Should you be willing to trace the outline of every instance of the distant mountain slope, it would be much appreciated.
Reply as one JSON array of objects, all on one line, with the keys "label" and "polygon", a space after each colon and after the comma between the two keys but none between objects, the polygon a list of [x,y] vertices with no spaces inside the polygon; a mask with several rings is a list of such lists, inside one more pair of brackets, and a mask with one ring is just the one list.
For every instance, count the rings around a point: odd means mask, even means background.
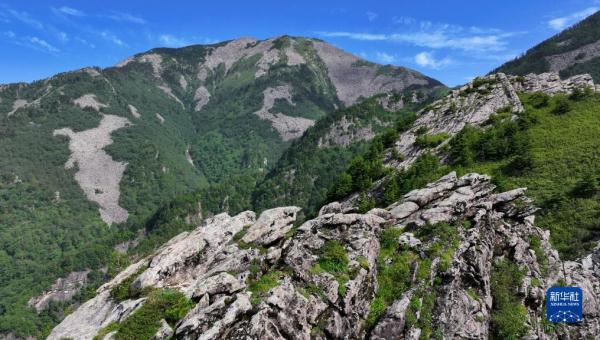
[{"label": "distant mountain slope", "polygon": [[495,70],[491,73],[501,72],[516,75],[524,75],[530,73],[559,72],[563,78],[578,74],[589,73],[596,82],[600,81],[600,12],[597,12],[577,24],[530,49],[524,55],[506,63]]},{"label": "distant mountain slope", "polygon": [[[426,99],[434,89],[445,88],[441,83],[409,69],[370,63],[318,40],[285,36],[261,41],[247,38],[210,45],[199,45],[176,49],[159,48],[133,56],[115,66],[104,69],[90,68],[64,73],[29,84],[0,85],[0,240],[0,332],[15,331],[20,334],[38,334],[49,323],[61,318],[60,313],[40,316],[26,307],[27,300],[70,272],[98,268],[114,257],[113,245],[136,236],[134,230],[140,228],[159,206],[180,195],[234,182],[240,200],[249,195],[255,181],[261,179],[290,145],[318,120],[339,108],[353,105],[368,97],[384,92],[419,93]],[[214,201],[227,199],[215,194]]]},{"label": "distant mountain slope", "polygon": [[260,211],[271,207],[275,204],[294,205],[302,206],[304,214],[311,216],[315,214],[317,209],[324,203],[328,189],[346,167],[353,156],[365,152],[370,141],[384,131],[394,130],[397,121],[405,118],[434,99],[444,94],[445,90],[428,98],[422,94],[411,98],[398,94],[393,95],[387,94],[378,95],[352,107],[341,109],[321,120],[307,131],[303,137],[295,142],[286,150],[277,164],[257,186],[253,193],[253,208]]}]

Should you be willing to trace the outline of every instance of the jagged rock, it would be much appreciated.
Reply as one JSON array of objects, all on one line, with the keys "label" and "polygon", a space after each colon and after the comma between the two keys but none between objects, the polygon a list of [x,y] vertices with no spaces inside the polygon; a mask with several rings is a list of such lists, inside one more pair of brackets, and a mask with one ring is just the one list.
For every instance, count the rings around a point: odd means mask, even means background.
[{"label": "jagged rock", "polygon": [[228,296],[223,296],[208,306],[197,306],[189,312],[177,326],[176,335],[177,339],[216,339],[225,332],[225,328],[235,322],[236,318],[250,310],[252,307],[248,295],[243,292],[232,297]]},{"label": "jagged rock", "polygon": [[99,330],[113,322],[118,322],[125,319],[145,302],[145,298],[134,300],[127,300],[117,304],[110,298],[108,290],[99,294],[79,307],[75,313],[70,314],[57,326],[52,331],[48,338],[50,340],[57,340],[65,338],[69,338],[85,340],[93,338]]},{"label": "jagged rock", "polygon": [[213,276],[212,276],[204,280],[196,282],[196,288],[193,293],[191,297],[198,298],[203,296],[206,294],[212,295],[217,294],[230,294],[238,291],[246,286],[245,283],[239,281],[237,278],[230,274],[225,272],[223,272]]},{"label": "jagged rock", "polygon": [[68,301],[79,292],[82,286],[86,284],[89,270],[84,270],[86,271],[73,272],[64,278],[59,278],[52,286],[50,291],[45,292],[39,296],[31,299],[27,302],[29,307],[34,307],[38,312],[46,308],[51,301]]},{"label": "jagged rock", "polygon": [[[217,250],[229,241],[237,233],[247,226],[253,223],[255,219],[255,212],[244,212],[234,217],[230,217],[224,213],[207,220],[201,227],[189,233],[185,232],[177,236],[160,249],[152,259],[147,270],[146,270],[133,282],[134,286],[140,289],[151,286],[156,287],[163,287],[173,284],[182,284],[182,278],[176,278],[179,282],[169,282],[169,278],[173,276],[179,268],[184,266],[201,251],[209,254],[209,250]],[[188,281],[186,285],[190,285],[193,283]]]},{"label": "jagged rock", "polygon": [[418,246],[422,243],[419,239],[415,237],[413,233],[408,232],[401,234],[398,240],[398,241],[401,246],[410,248],[414,248]]},{"label": "jagged rock", "polygon": [[412,291],[408,291],[401,299],[396,301],[388,308],[384,317],[380,320],[371,333],[371,339],[376,340],[398,339],[401,338],[405,327],[405,314],[410,302],[410,298],[412,297]]},{"label": "jagged rock", "polygon": [[173,330],[167,322],[163,319],[160,321],[161,325],[159,329],[155,335],[150,339],[153,340],[164,340],[169,339],[173,336],[174,332]]},{"label": "jagged rock", "polygon": [[284,237],[287,232],[293,227],[293,222],[295,221],[297,212],[302,209],[298,207],[282,207],[264,211],[253,225],[249,228],[242,241],[249,243],[254,242],[258,244],[267,245],[272,243]]},{"label": "jagged rock", "polygon": [[[527,309],[525,320],[530,329],[525,338],[592,338],[600,332],[600,246],[591,254],[577,261],[562,262],[549,243],[550,233],[534,226],[533,209],[522,188],[493,194],[494,186],[488,176],[468,174],[458,178],[453,172],[438,180],[408,194],[402,201],[393,204],[387,209],[374,209],[365,214],[342,213],[338,203],[323,207],[319,216],[303,223],[290,238],[282,237],[291,229],[299,207],[285,207],[266,211],[256,220],[253,212],[245,212],[233,217],[223,214],[211,218],[195,230],[176,236],[147,260],[140,261],[99,289],[96,297],[85,303],[53,330],[49,339],[65,337],[91,339],[97,331],[111,322],[123,320],[145,300],[127,300],[117,305],[110,297],[110,288],[144,269],[133,285],[177,289],[198,302],[174,328],[174,336],[179,339],[321,339],[325,338],[366,339],[414,339],[431,335],[421,322],[425,312],[412,310],[407,314],[415,300],[423,306],[426,298],[433,296],[433,305],[427,315],[438,335],[447,338],[485,339],[491,337],[490,324],[495,301],[490,289],[494,264],[501,260],[508,260],[517,265],[524,277],[515,294]],[[410,286],[388,305],[371,329],[366,329],[366,320],[378,287],[379,236],[384,228],[406,228],[398,239],[398,251],[404,251],[421,260],[429,256],[428,273],[423,274],[423,264],[417,260],[408,264]],[[555,326],[555,334],[547,334],[541,325],[545,290],[561,278],[583,288],[585,296],[585,321],[579,326]],[[431,250],[440,235],[414,237],[424,225],[444,220],[456,227],[455,239],[443,245],[449,249],[442,255]],[[323,247],[332,242],[347,258],[348,266],[344,277],[325,271],[320,262]],[[275,270],[277,275],[268,292],[258,293],[251,288],[254,281]],[[248,242],[238,244],[232,236],[247,227]],[[539,238],[539,247],[532,250],[531,238]],[[461,224],[470,220],[469,227]]]},{"label": "jagged rock", "polygon": [[390,206],[391,210],[390,211],[392,215],[396,218],[401,219],[406,217],[410,215],[419,209],[419,205],[415,203],[410,201],[407,201],[395,206]]},{"label": "jagged rock", "polygon": [[340,213],[342,212],[341,205],[339,202],[332,202],[328,204],[323,206],[319,211],[319,216],[326,214]]}]

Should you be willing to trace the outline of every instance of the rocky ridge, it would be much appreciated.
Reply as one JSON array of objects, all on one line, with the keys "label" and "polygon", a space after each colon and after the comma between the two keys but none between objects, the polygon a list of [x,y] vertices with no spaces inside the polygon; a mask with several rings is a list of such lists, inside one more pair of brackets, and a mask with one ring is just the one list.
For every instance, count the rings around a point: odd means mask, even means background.
[{"label": "rocky ridge", "polygon": [[[179,322],[170,325],[162,320],[155,339],[171,334],[178,339],[307,339],[316,338],[374,339],[415,338],[432,331],[446,338],[486,339],[492,333],[492,315],[498,307],[491,287],[495,266],[504,261],[514,263],[523,275],[516,295],[526,310],[525,323],[527,338],[553,339],[561,337],[584,338],[600,333],[600,247],[590,256],[578,261],[562,262],[548,242],[549,233],[534,226],[536,209],[525,195],[525,188],[496,194],[488,176],[471,174],[458,178],[453,172],[439,180],[405,195],[402,200],[385,209],[374,209],[362,215],[335,202],[324,206],[317,217],[294,227],[299,207],[282,207],[265,211],[257,218],[254,212],[247,211],[233,217],[221,214],[207,220],[195,230],[178,235],[150,256],[133,265],[98,290],[98,295],[80,307],[52,331],[49,339],[71,338],[90,339],[112,322],[122,322],[146,301],[144,297],[117,302],[111,296],[111,290],[126,281],[134,288],[177,289],[196,304]],[[542,324],[545,289],[560,281],[583,287],[585,296],[585,322],[578,326],[558,326],[550,333]],[[409,255],[410,261],[402,267],[407,285],[397,297],[387,303],[377,319],[372,318],[374,300],[385,283],[381,280],[396,253]],[[427,230],[443,224],[452,226],[451,240],[441,253],[435,251],[444,241],[441,231],[428,235]],[[382,235],[391,233],[398,238],[384,240]],[[413,309],[417,299],[423,311]],[[532,238],[540,241],[538,246],[533,245]],[[432,295],[434,302],[424,303]]]},{"label": "rocky ridge", "polygon": [[[428,151],[444,158],[444,151],[447,143],[467,125],[484,128],[492,116],[502,111],[512,114],[512,119],[517,119],[519,114],[525,111],[517,93],[544,93],[552,96],[558,94],[570,94],[575,89],[589,88],[595,91],[600,91],[600,85],[595,84],[591,76],[587,74],[573,76],[567,79],[561,79],[558,73],[531,74],[524,76],[516,76],[499,73],[477,78],[462,87],[453,90],[445,97],[434,102],[417,113],[417,119],[408,130],[400,135],[393,147],[386,151],[385,164],[396,169],[405,169],[409,167],[422,155]],[[444,137],[439,145],[431,147],[423,147],[419,145],[418,138],[424,135]],[[348,207],[356,203],[359,194],[353,194],[342,202],[343,206]],[[376,192],[381,189],[383,181],[379,180],[373,187],[371,191]]]}]

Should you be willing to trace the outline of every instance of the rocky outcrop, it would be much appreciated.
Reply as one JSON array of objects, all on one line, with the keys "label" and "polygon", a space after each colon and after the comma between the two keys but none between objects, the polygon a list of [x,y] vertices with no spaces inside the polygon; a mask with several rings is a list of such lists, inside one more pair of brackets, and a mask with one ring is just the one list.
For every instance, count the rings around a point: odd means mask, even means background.
[{"label": "rocky outcrop", "polygon": [[[523,320],[528,338],[591,337],[599,333],[600,281],[600,247],[592,254],[577,262],[562,262],[549,243],[549,233],[534,226],[534,209],[523,188],[496,194],[488,176],[471,174],[458,178],[454,172],[437,181],[405,195],[402,200],[385,209],[375,209],[363,214],[353,212],[334,202],[322,208],[318,216],[301,224],[291,235],[299,207],[283,207],[265,211],[256,219],[254,212],[245,212],[233,217],[223,214],[212,217],[196,229],[176,236],[147,260],[136,264],[99,289],[97,296],[83,305],[53,330],[50,339],[65,337],[88,339],[110,322],[124,320],[144,299],[113,302],[108,291],[134,274],[132,287],[175,288],[195,302],[195,306],[175,325],[161,324],[156,338],[172,332],[177,339],[363,339],[395,339],[431,336],[432,329],[443,338],[487,339],[492,333],[492,316],[497,307],[491,284],[496,266],[504,260],[514,264],[523,275],[514,294],[526,310]],[[586,296],[585,321],[582,325],[556,326],[553,334],[542,327],[545,289],[557,283],[560,278],[583,288]],[[412,260],[405,264],[410,284],[396,299],[386,302],[380,318],[366,322],[381,283],[379,273],[391,261],[381,255],[381,234],[387,230],[398,230],[397,241],[385,240],[388,253],[391,242],[396,242],[395,252],[405,252]],[[442,232],[426,232],[442,223],[452,226],[450,239]],[[540,242],[535,246],[530,242],[534,238]]]},{"label": "rocky outcrop", "polygon": [[[523,112],[523,106],[518,96],[519,92],[542,92],[551,95],[559,93],[570,93],[573,89],[587,87],[596,88],[590,75],[578,75],[562,81],[557,73],[530,74],[524,77],[511,76],[499,73],[479,78],[460,88],[453,90],[444,98],[435,102],[418,113],[418,117],[411,129],[403,133],[396,143],[396,151],[403,157],[401,162],[390,158],[389,163],[394,166],[400,168],[409,166],[422,154],[429,149],[417,146],[415,142],[419,134],[445,134],[449,137],[458,133],[467,125],[483,126],[491,116],[504,109],[516,115]],[[445,143],[441,143],[436,149],[442,148]]]},{"label": "rocky outcrop", "polygon": [[373,122],[365,126],[361,126],[353,119],[344,116],[337,122],[330,127],[328,132],[318,140],[318,148],[324,148],[336,146],[347,146],[355,142],[371,140],[375,135],[375,134],[372,124],[384,125],[376,119]]},{"label": "rocky outcrop", "polygon": [[87,281],[87,277],[89,270],[84,271],[72,272],[66,277],[57,279],[55,283],[52,285],[50,290],[43,293],[40,296],[31,298],[28,302],[28,306],[35,308],[38,312],[46,308],[51,301],[68,301],[79,292],[83,285],[85,285]]}]

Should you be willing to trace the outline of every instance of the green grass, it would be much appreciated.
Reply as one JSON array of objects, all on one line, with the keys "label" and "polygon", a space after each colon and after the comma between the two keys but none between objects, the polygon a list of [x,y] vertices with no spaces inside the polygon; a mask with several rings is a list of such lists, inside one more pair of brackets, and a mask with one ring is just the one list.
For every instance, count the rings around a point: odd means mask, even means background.
[{"label": "green grass", "polygon": [[[596,123],[600,120],[600,95],[594,94],[580,100],[569,100],[570,111],[559,116],[552,112],[557,102],[565,99],[552,98],[547,104],[537,108],[538,94],[521,94],[527,112],[518,123],[520,127],[509,135],[503,134],[514,141],[522,141],[517,144],[496,144],[508,146],[498,156],[490,157],[476,155],[465,161],[466,165],[455,166],[459,174],[474,172],[490,174],[501,191],[519,187],[528,187],[527,193],[542,210],[536,214],[536,226],[551,230],[551,242],[564,259],[572,259],[591,250],[600,234],[600,198],[596,190],[588,190],[589,194],[579,195],[573,193],[582,190],[581,183],[586,187],[592,185],[589,178],[598,178],[600,174],[597,166],[600,162],[600,125]],[[530,158],[531,163],[528,169],[511,169],[511,165],[521,152]],[[462,155],[476,153],[477,147],[467,147]]]},{"label": "green grass", "polygon": [[525,335],[528,329],[526,324],[527,316],[527,310],[516,295],[524,275],[519,269],[517,265],[507,260],[504,260],[494,266],[491,278],[491,286],[493,301],[491,324],[491,334],[493,339],[518,339]]},{"label": "green grass", "polygon": [[125,301],[123,300],[138,298],[142,293],[141,291],[134,288],[132,284],[138,277],[141,274],[148,268],[143,266],[134,274],[133,274],[111,289],[110,294],[111,298],[118,302]]},{"label": "green grass", "polygon": [[439,145],[450,137],[450,135],[446,133],[430,134],[426,133],[424,134],[418,135],[415,141],[415,145],[422,148],[431,148],[435,147]]},{"label": "green grass", "polygon": [[251,280],[248,286],[248,291],[252,293],[251,300],[252,305],[256,307],[265,297],[269,290],[275,287],[279,284],[279,280],[283,277],[284,273],[281,271],[272,271],[266,273],[255,280]]},{"label": "green grass", "polygon": [[338,283],[338,292],[341,298],[345,295],[346,289],[345,284],[350,278],[348,266],[349,261],[347,252],[343,245],[338,240],[327,240],[324,244],[318,251],[318,257],[317,264],[310,271],[316,274],[323,271],[332,274],[336,279]]},{"label": "green grass", "polygon": [[382,231],[379,237],[380,243],[380,253],[377,260],[377,275],[378,289],[375,297],[370,306],[370,310],[366,321],[368,329],[373,327],[385,311],[388,305],[393,301],[401,297],[404,292],[410,287],[410,263],[416,259],[417,255],[407,250],[399,251],[398,246],[398,237],[402,234],[402,230],[390,227]]},{"label": "green grass", "polygon": [[144,340],[149,339],[156,333],[160,326],[160,322],[163,318],[169,325],[174,326],[179,320],[183,318],[194,305],[194,303],[186,298],[183,294],[177,291],[168,289],[153,290],[147,295],[147,299],[144,304],[126,319],[118,324],[113,323],[100,330],[95,339],[101,339],[100,336],[116,330],[115,338],[118,340]]}]

